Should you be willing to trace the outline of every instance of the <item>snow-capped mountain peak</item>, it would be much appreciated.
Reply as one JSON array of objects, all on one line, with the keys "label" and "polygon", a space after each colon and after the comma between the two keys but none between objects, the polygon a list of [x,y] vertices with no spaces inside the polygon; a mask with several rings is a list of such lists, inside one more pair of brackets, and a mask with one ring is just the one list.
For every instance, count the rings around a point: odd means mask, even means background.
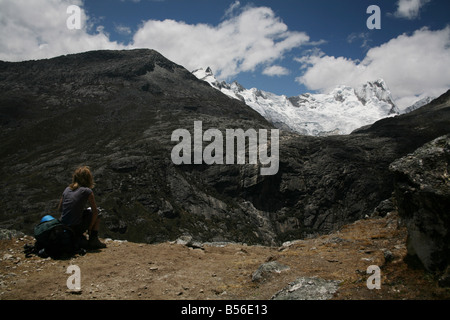
[{"label": "snow-capped mountain peak", "polygon": [[230,97],[241,100],[279,128],[307,135],[349,134],[356,129],[373,123],[383,118],[398,115],[399,111],[384,80],[380,79],[372,82],[368,82],[356,88],[340,85],[326,94],[315,94],[307,93],[288,98],[284,95],[278,95],[253,88],[246,89],[235,81],[231,84],[220,82],[215,78],[211,68],[199,69],[192,72],[198,78],[208,82],[212,86]]},{"label": "snow-capped mountain peak", "polygon": [[198,79],[205,81],[211,84],[217,82],[217,81],[210,67],[209,66],[206,70],[202,68],[197,69],[192,72]]},{"label": "snow-capped mountain peak", "polygon": [[364,105],[372,103],[373,104],[379,104],[379,102],[387,103],[387,107],[391,109],[388,112],[389,115],[394,114],[399,114],[399,111],[385,82],[383,79],[379,79],[373,82],[368,82],[360,87],[355,89],[355,93],[356,95]]}]

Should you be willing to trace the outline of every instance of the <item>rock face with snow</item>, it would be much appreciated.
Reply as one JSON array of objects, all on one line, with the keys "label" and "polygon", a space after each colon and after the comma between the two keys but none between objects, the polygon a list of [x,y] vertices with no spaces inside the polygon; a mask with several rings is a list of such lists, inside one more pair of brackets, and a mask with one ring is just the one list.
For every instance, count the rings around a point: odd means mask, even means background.
[{"label": "rock face with snow", "polygon": [[308,93],[292,97],[281,96],[254,88],[246,89],[236,82],[229,84],[225,82],[220,82],[215,78],[211,68],[194,70],[193,73],[196,77],[207,82],[212,86],[229,96],[242,101],[266,118],[278,128],[306,135],[319,136],[341,134],[349,134],[356,129],[373,123],[381,119],[399,114],[399,111],[385,82],[381,79],[373,82],[369,82],[357,88],[342,86],[337,87],[328,94],[312,94]]}]

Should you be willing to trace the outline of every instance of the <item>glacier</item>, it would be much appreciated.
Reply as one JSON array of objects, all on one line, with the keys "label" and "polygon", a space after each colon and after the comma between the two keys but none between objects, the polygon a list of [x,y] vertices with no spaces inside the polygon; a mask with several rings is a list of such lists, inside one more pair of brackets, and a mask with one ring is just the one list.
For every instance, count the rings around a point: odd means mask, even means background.
[{"label": "glacier", "polygon": [[207,82],[213,87],[232,98],[241,100],[268,120],[277,128],[298,133],[303,135],[320,136],[349,134],[357,129],[371,124],[383,118],[395,116],[401,114],[388,87],[383,79],[368,82],[355,88],[347,86],[338,86],[327,93],[307,93],[292,97],[272,93],[260,90],[256,88],[247,89],[235,81],[231,84],[224,81],[218,81],[210,67],[195,70],[191,72],[199,79]]}]

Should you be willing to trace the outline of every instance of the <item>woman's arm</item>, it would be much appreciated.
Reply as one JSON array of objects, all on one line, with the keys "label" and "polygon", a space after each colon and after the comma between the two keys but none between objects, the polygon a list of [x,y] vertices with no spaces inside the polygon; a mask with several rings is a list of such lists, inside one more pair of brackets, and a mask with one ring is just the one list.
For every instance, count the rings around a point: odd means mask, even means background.
[{"label": "woman's arm", "polygon": [[90,231],[94,230],[98,228],[98,224],[96,227],[98,215],[98,210],[96,205],[95,198],[93,192],[92,192],[89,197],[88,200],[91,206],[92,212],[92,218],[91,223],[88,230]]}]

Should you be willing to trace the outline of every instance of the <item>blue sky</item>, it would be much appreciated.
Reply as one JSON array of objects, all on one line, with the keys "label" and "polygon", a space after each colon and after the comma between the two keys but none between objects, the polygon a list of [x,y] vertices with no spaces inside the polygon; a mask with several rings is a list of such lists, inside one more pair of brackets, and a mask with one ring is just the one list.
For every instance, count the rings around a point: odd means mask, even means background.
[{"label": "blue sky", "polygon": [[[156,49],[168,58],[190,70],[210,66],[219,78],[228,81],[238,80],[246,88],[255,87],[278,94],[292,96],[307,92],[325,92],[337,85],[355,86],[379,78],[384,79],[400,105],[405,106],[424,96],[437,96],[450,88],[450,0],[263,0],[259,1],[211,0],[0,0],[0,59],[11,61],[52,57],[57,55],[97,49],[129,49],[141,47]],[[82,30],[68,30],[65,26],[68,15],[65,9],[72,4],[82,9]],[[377,5],[380,9],[381,29],[368,29],[366,22],[371,15],[365,12],[370,5]]]},{"label": "blue sky", "polygon": [[[341,56],[353,59],[362,60],[370,47],[378,46],[404,33],[410,33],[425,26],[431,29],[442,29],[449,23],[450,1],[432,1],[422,6],[418,16],[400,18],[394,14],[398,8],[397,2],[392,0],[377,1],[369,0],[280,0],[276,1],[267,0],[263,1],[239,1],[241,9],[250,6],[271,8],[277,17],[292,31],[306,32],[312,42],[321,43],[317,46],[328,55]],[[217,0],[168,0],[160,1],[142,0],[137,2],[130,0],[120,0],[84,1],[87,13],[101,19],[100,23],[110,35],[111,39],[129,44],[142,21],[171,19],[193,25],[201,23],[217,26],[227,18],[226,11],[237,1]],[[300,75],[300,65],[292,59],[313,48],[308,45],[287,51],[277,62],[290,71],[288,75],[280,76],[270,76],[262,74],[264,64],[259,65],[253,72],[243,72],[226,78],[225,80],[236,80],[247,88],[256,87],[267,91],[290,96],[312,91],[294,79]],[[367,28],[366,21],[371,15],[366,13],[367,8],[373,4],[379,5],[381,12],[381,30],[371,30]],[[123,27],[129,28],[130,34],[123,33]],[[206,67],[199,63],[199,67]]]}]

